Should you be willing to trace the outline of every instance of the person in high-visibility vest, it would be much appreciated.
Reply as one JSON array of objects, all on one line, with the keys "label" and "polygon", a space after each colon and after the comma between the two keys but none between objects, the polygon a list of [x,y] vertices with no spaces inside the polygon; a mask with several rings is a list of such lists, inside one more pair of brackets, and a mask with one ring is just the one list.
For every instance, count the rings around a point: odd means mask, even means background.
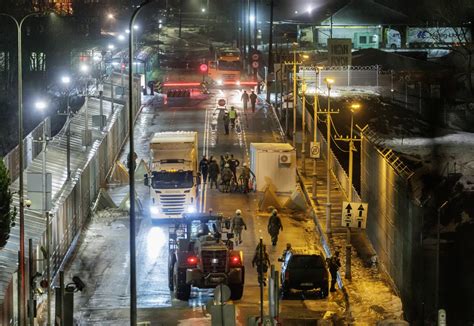
[{"label": "person in high-visibility vest", "polygon": [[231,106],[231,110],[229,112],[229,116],[231,128],[234,129],[235,125],[235,121],[237,117],[237,111],[236,111],[234,106]]}]

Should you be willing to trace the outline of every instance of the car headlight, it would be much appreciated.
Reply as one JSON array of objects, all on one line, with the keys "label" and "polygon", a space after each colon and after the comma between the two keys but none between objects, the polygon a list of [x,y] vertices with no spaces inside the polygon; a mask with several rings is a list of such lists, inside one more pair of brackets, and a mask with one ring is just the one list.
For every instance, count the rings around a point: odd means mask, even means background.
[{"label": "car headlight", "polygon": [[196,207],[191,205],[192,206],[188,206],[186,210],[187,213],[196,213]]},{"label": "car headlight", "polygon": [[218,80],[217,81],[217,85],[223,85],[223,81],[220,79]]},{"label": "car headlight", "polygon": [[159,215],[159,208],[156,206],[150,206],[150,213],[152,216],[155,215]]}]

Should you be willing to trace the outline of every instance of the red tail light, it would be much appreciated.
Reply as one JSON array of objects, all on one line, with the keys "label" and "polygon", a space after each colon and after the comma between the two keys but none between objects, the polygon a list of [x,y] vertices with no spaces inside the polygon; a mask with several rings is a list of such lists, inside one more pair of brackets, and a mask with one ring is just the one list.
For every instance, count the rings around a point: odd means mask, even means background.
[{"label": "red tail light", "polygon": [[231,255],[230,258],[230,265],[233,266],[241,266],[242,264],[241,259],[239,255]]},{"label": "red tail light", "polygon": [[194,256],[190,256],[188,257],[187,258],[187,264],[191,266],[193,266],[197,265],[198,261],[198,258]]}]

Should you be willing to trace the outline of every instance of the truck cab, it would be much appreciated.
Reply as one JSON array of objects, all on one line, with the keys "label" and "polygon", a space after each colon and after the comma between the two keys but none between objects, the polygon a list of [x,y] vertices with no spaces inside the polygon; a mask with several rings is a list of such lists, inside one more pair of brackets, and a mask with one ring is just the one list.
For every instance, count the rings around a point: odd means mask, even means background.
[{"label": "truck cab", "polygon": [[162,132],[155,133],[150,143],[150,154],[149,173],[145,175],[145,185],[149,186],[150,198],[150,207],[149,211],[152,221],[180,218],[183,213],[192,213],[197,211],[198,197],[197,138],[197,132]]}]

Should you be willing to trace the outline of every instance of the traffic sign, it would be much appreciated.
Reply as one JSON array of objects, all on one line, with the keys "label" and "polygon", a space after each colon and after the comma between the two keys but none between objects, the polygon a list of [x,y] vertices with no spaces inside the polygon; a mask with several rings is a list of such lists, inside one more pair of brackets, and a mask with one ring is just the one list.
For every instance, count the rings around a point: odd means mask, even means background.
[{"label": "traffic sign", "polygon": [[203,63],[200,65],[200,71],[204,73],[205,72],[207,72],[208,68],[207,64]]},{"label": "traffic sign", "polygon": [[320,148],[321,143],[319,142],[311,142],[310,145],[310,157],[313,158],[320,158],[320,153],[321,155]]},{"label": "traffic sign", "polygon": [[253,61],[252,63],[252,67],[256,69],[257,67],[258,69],[259,65],[258,61]]},{"label": "traffic sign", "polygon": [[259,54],[255,53],[253,54],[252,55],[252,60],[255,61],[259,60]]},{"label": "traffic sign", "polygon": [[229,287],[227,285],[223,284],[219,284],[214,290],[214,302],[217,304],[221,304],[229,300],[230,299],[231,291]]},{"label": "traffic sign", "polygon": [[347,227],[351,227],[365,229],[366,225],[368,209],[368,203],[356,202],[349,202],[343,201],[342,210],[342,214],[341,225]]}]

